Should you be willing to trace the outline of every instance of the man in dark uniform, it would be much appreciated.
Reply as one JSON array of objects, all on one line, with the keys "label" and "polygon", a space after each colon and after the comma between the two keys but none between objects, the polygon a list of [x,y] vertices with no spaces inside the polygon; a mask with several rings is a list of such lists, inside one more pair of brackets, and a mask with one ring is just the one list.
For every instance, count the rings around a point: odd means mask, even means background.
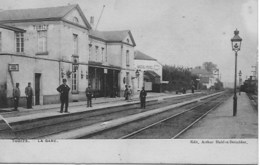
[{"label": "man in dark uniform", "polygon": [[125,89],[124,94],[125,100],[128,100],[129,98],[129,92],[128,85],[125,85]]},{"label": "man in dark uniform", "polygon": [[27,100],[27,109],[33,108],[32,107],[32,102],[33,90],[31,86],[31,83],[29,82],[27,87],[25,88],[25,92]]},{"label": "man in dark uniform", "polygon": [[142,108],[146,109],[145,108],[146,106],[146,99],[147,93],[144,88],[143,86],[142,89],[140,93],[141,109]]},{"label": "man in dark uniform", "polygon": [[16,87],[13,89],[13,93],[14,105],[14,110],[16,111],[19,109],[17,109],[19,105],[20,91],[19,87],[19,83],[16,83]]},{"label": "man in dark uniform", "polygon": [[69,96],[70,87],[67,85],[66,84],[67,80],[65,79],[63,79],[63,84],[60,85],[57,89],[57,90],[60,94],[61,107],[60,112],[61,113],[63,113],[63,109],[65,103],[65,110],[64,112],[67,113],[68,113],[68,103],[69,99],[68,94]]},{"label": "man in dark uniform", "polygon": [[191,80],[191,87],[192,93],[194,93],[195,85],[193,80]]},{"label": "man in dark uniform", "polygon": [[92,107],[92,99],[93,95],[90,83],[86,89],[85,94],[86,92],[87,102],[87,107]]}]

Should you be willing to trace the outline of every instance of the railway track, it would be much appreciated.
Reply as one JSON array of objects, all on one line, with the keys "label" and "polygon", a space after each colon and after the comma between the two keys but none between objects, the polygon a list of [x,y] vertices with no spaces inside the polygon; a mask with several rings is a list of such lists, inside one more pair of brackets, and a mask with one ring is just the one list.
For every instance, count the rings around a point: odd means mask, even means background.
[{"label": "railway track", "polygon": [[227,97],[230,97],[230,94],[224,94],[226,95],[221,95],[211,98],[192,104],[190,104],[180,108],[174,108],[160,114],[155,115],[141,120],[130,123],[124,124],[112,129],[99,132],[88,136],[80,137],[83,139],[89,139],[87,138],[96,139],[167,139],[176,138],[184,132],[188,130],[193,125],[199,121],[211,111],[213,110],[223,102],[225,101]]},{"label": "railway track", "polygon": [[[74,118],[73,120],[56,123],[50,125],[46,125],[46,121],[41,121],[45,124],[41,126],[33,127],[35,123],[24,123],[23,129],[19,129],[14,132],[16,138],[20,138],[35,139],[57,134],[63,132],[64,132],[83,127],[90,126],[97,123],[100,123],[126,116],[137,114],[141,112],[138,104],[129,105],[125,106],[102,109],[95,111],[87,111],[83,113],[79,114],[70,114],[69,118]],[[148,102],[146,110],[142,110],[142,112],[149,111],[163,106],[167,106],[172,104],[176,104],[184,101],[185,100],[191,100],[199,97],[207,95],[205,94],[194,94],[196,95],[182,96],[175,98],[169,98],[164,100],[153,102]]]}]

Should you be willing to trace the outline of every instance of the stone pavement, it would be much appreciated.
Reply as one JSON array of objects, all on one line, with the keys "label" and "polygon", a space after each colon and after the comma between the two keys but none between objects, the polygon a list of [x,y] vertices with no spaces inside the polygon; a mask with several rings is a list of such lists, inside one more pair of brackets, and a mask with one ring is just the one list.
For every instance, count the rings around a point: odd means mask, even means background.
[{"label": "stone pavement", "polygon": [[179,137],[179,139],[235,139],[233,138],[240,139],[249,139],[254,138],[254,139],[258,138],[258,111],[252,106],[251,102],[246,94],[242,92],[241,95],[237,95],[238,99],[237,104],[237,115],[233,118],[233,96],[228,99],[225,103],[221,105],[216,109],[211,112],[204,118],[196,124],[189,130]]}]

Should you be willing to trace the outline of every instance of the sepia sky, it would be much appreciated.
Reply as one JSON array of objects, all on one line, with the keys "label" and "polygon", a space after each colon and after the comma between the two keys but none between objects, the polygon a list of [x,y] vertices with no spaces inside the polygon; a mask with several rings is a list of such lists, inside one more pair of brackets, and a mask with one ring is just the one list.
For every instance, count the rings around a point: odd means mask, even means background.
[{"label": "sepia sky", "polygon": [[136,49],[156,59],[163,64],[190,67],[200,66],[203,62],[210,61],[216,64],[220,70],[221,74],[221,80],[224,82],[234,82],[234,69],[235,57],[234,52],[232,52],[230,39],[234,36],[234,31],[236,28],[240,31],[239,35],[243,39],[241,49],[238,53],[238,71],[242,70],[243,80],[248,76],[252,75],[253,67],[257,62],[258,33],[257,12],[258,5],[256,0],[0,0],[0,9],[6,10],[9,9],[34,8],[68,5],[68,3],[73,4],[79,4],[88,20],[90,16],[95,16],[95,23],[98,21],[103,5],[106,6],[97,29],[100,30],[119,30],[130,29],[137,45]]}]

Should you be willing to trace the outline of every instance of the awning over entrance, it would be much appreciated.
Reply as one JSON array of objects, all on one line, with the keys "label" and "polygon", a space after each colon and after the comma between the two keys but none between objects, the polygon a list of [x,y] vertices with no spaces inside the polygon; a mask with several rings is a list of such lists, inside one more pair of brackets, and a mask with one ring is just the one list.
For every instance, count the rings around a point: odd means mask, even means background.
[{"label": "awning over entrance", "polygon": [[146,70],[145,72],[144,70],[144,79],[147,81],[152,82],[156,84],[160,84],[160,76],[155,72],[150,70]]}]

